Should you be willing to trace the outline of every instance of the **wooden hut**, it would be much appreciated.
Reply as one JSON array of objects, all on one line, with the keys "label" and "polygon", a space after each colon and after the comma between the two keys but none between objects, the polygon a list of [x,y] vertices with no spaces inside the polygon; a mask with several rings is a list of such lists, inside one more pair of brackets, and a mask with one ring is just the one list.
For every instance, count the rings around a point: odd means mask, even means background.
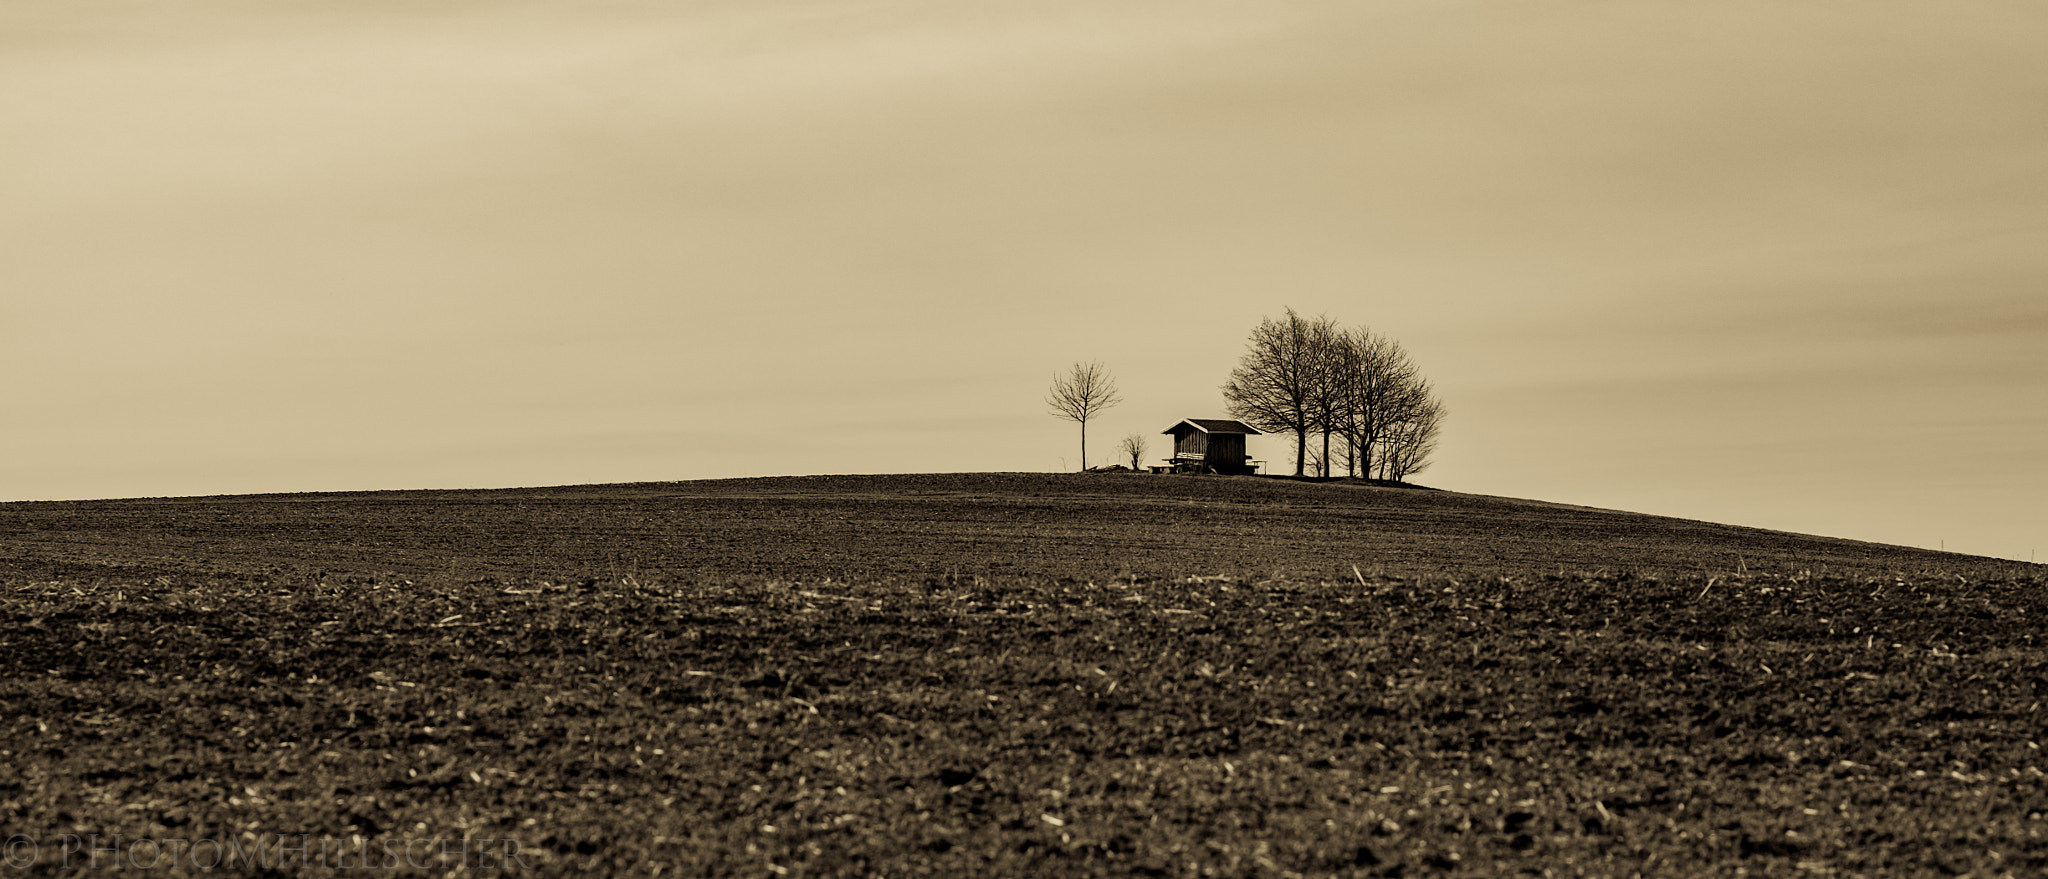
[{"label": "wooden hut", "polygon": [[1155,469],[1176,472],[1206,472],[1220,474],[1249,474],[1255,472],[1258,462],[1252,461],[1246,451],[1246,436],[1259,435],[1263,432],[1237,420],[1213,419],[1185,419],[1161,433],[1174,436],[1175,448],[1167,466]]}]

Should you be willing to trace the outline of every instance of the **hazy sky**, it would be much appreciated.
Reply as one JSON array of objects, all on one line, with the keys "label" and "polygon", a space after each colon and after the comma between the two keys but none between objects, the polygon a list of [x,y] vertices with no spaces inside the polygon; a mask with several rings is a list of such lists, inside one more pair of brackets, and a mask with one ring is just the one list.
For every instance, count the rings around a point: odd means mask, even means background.
[{"label": "hazy sky", "polygon": [[[1111,460],[1116,439],[1224,412],[1218,390],[1254,324],[1287,308],[1369,326],[1402,342],[1437,384],[1451,414],[1426,485],[2048,561],[2048,7],[2033,2],[1379,2],[675,0],[7,0],[0,21],[0,500],[422,487],[490,487],[807,473],[1050,470],[1078,465],[1077,431],[1041,403],[1051,375],[1076,360],[1104,360],[1127,398],[1091,426],[1091,464]],[[1277,463],[1287,450],[1269,437],[1253,452]]]}]

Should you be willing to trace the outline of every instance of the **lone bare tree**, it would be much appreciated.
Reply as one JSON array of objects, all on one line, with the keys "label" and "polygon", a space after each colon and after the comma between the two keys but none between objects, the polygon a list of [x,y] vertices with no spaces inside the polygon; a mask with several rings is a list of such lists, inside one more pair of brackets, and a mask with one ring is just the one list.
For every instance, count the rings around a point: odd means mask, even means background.
[{"label": "lone bare tree", "polygon": [[1147,437],[1141,433],[1135,433],[1127,436],[1122,440],[1119,448],[1121,452],[1129,457],[1131,469],[1135,471],[1140,469],[1142,460],[1147,448]]},{"label": "lone bare tree", "polygon": [[1052,414],[1078,423],[1081,429],[1081,469],[1086,471],[1086,424],[1090,418],[1122,401],[1115,382],[1100,362],[1091,361],[1087,364],[1075,363],[1066,375],[1055,375],[1046,402]]}]

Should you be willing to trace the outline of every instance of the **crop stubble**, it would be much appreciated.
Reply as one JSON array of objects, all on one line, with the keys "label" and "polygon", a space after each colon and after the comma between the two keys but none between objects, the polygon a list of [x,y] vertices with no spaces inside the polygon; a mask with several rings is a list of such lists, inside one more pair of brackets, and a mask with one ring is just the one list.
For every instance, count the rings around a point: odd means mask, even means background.
[{"label": "crop stubble", "polygon": [[2048,868],[2039,736],[2044,665],[2029,619],[2042,613],[2040,569],[1959,556],[1468,495],[1247,479],[987,475],[753,480],[493,492],[427,492],[0,505],[0,761],[0,812],[10,833],[175,838],[278,833],[399,838],[478,836],[519,840],[522,865],[537,874],[1097,874],[1734,873],[2027,875]]}]

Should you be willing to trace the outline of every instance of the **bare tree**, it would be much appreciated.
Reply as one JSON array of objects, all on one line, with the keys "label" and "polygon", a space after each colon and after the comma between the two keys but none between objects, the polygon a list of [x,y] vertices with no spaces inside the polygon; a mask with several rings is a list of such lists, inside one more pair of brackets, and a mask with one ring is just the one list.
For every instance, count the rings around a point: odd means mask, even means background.
[{"label": "bare tree", "polygon": [[1141,469],[1142,460],[1147,448],[1147,436],[1141,433],[1135,433],[1127,436],[1120,442],[1120,452],[1129,457],[1131,469],[1135,471]]},{"label": "bare tree", "polygon": [[1304,476],[1308,434],[1327,422],[1322,416],[1327,383],[1328,340],[1334,328],[1328,318],[1307,319],[1288,309],[1284,320],[1265,319],[1253,330],[1245,352],[1222,389],[1230,414],[1262,430],[1296,434],[1295,476]]},{"label": "bare tree", "polygon": [[1341,334],[1339,380],[1343,412],[1339,425],[1352,459],[1350,463],[1353,473],[1370,477],[1376,466],[1375,456],[1393,426],[1403,421],[1427,394],[1426,385],[1419,396],[1416,389],[1422,380],[1417,366],[1398,343],[1363,327]]},{"label": "bare tree", "polygon": [[1099,361],[1086,364],[1075,363],[1067,375],[1055,375],[1046,401],[1053,415],[1077,422],[1081,428],[1081,469],[1086,471],[1086,424],[1091,417],[1122,401],[1115,382]]},{"label": "bare tree", "polygon": [[[1263,430],[1295,433],[1295,476],[1305,475],[1311,463],[1317,475],[1329,477],[1341,460],[1351,475],[1399,480],[1425,468],[1443,417],[1443,409],[1415,363],[1398,343],[1365,327],[1345,331],[1326,317],[1307,319],[1289,309],[1284,320],[1264,319],[1253,331],[1245,353],[1222,389],[1231,414]],[[1307,448],[1310,433],[1321,434],[1320,450]]]},{"label": "bare tree", "polygon": [[[1311,445],[1307,452],[1307,467],[1309,471],[1320,477],[1327,477],[1331,474],[1332,468],[1331,452],[1321,450]],[[1337,451],[1341,453],[1343,449],[1340,443]]]},{"label": "bare tree", "polygon": [[1321,436],[1320,452],[1311,456],[1318,475],[1325,478],[1331,476],[1333,434],[1339,434],[1348,417],[1348,401],[1342,381],[1347,360],[1347,334],[1328,317],[1318,317],[1308,328],[1310,382],[1309,409],[1311,428]]},{"label": "bare tree", "polygon": [[1427,468],[1429,456],[1435,449],[1446,410],[1442,403],[1434,398],[1426,382],[1418,382],[1413,390],[1415,401],[1404,419],[1389,427],[1381,457],[1381,479],[1399,482]]}]

